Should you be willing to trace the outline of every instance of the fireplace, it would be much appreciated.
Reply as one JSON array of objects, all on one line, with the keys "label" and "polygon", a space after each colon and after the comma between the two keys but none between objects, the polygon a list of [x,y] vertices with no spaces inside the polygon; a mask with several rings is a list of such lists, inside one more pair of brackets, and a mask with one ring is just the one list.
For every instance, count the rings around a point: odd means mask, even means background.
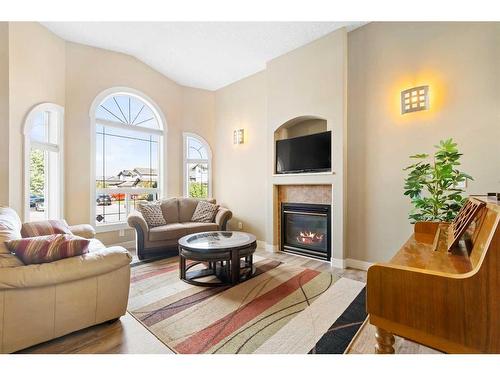
[{"label": "fireplace", "polygon": [[329,261],[331,258],[331,205],[315,204],[289,203],[281,203],[281,249],[282,251]]}]

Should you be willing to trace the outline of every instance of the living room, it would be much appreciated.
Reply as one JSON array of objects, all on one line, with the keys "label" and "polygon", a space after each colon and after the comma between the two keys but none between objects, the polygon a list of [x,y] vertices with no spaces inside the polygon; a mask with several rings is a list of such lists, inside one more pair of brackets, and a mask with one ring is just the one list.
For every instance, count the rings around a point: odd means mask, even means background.
[{"label": "living room", "polygon": [[0,140],[0,353],[55,354],[204,354],[380,354],[496,354],[500,351],[499,268],[500,235],[499,122],[500,22],[481,18],[440,21],[398,21],[330,21],[325,19],[244,22],[211,20],[193,22],[145,21],[128,16],[118,22],[77,20],[62,12],[59,20],[41,15],[23,23],[10,16],[0,23],[0,124],[4,136]]}]

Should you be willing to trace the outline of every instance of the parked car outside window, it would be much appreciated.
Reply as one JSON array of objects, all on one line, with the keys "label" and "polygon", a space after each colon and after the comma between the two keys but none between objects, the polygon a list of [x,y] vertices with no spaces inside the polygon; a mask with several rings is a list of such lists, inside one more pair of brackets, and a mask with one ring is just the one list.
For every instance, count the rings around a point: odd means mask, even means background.
[{"label": "parked car outside window", "polygon": [[106,194],[101,194],[101,196],[100,194],[96,200],[98,206],[108,206],[112,204],[112,201],[110,196]]}]

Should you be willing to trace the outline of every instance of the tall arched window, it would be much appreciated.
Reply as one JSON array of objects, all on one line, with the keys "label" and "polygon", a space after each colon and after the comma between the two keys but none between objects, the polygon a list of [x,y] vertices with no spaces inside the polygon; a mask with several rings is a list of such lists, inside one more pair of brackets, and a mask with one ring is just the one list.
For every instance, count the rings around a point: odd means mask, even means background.
[{"label": "tall arched window", "polygon": [[61,106],[51,103],[44,103],[36,106],[28,113],[24,128],[24,202],[24,220],[29,221],[35,221],[49,219],[57,219],[63,217],[63,132],[64,110]]},{"label": "tall arched window", "polygon": [[212,193],[211,174],[211,150],[207,142],[201,137],[192,133],[183,133],[184,153],[183,173],[184,179],[184,196],[198,198],[204,198],[211,197]]},{"label": "tall arched window", "polygon": [[129,213],[141,202],[158,199],[162,192],[163,185],[162,180],[164,120],[159,108],[148,98],[143,94],[131,89],[118,88],[105,91],[97,97],[91,110],[95,144],[95,154],[93,187],[95,194],[92,199],[92,217],[98,230],[114,230],[126,227],[126,220]]}]

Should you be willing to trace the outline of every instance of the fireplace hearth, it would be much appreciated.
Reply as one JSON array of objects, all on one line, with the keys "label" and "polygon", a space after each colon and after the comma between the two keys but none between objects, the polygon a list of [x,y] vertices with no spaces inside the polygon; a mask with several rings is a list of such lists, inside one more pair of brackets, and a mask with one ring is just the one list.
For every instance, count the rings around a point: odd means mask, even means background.
[{"label": "fireplace hearth", "polygon": [[293,203],[281,203],[281,250],[287,252],[310,257],[323,260],[331,260],[331,205],[315,204]]}]

